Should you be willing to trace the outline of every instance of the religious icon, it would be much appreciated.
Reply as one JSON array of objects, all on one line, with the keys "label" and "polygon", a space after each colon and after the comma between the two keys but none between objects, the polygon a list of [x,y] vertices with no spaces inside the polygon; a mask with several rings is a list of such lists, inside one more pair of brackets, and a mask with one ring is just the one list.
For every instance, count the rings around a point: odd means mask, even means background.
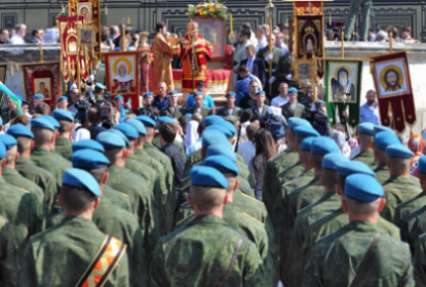
[{"label": "religious icon", "polygon": [[82,3],[78,3],[78,9],[77,7],[78,12],[78,16],[83,16],[84,18],[85,23],[91,23],[92,21],[92,3],[88,2],[84,2]]},{"label": "religious icon", "polygon": [[34,89],[35,93],[39,93],[44,95],[45,100],[50,100],[51,98],[51,78],[35,78],[33,82],[34,84],[33,91]]},{"label": "religious icon", "polygon": [[212,46],[212,59],[225,59],[226,34],[225,23],[223,19],[217,18],[199,17],[195,17],[194,21],[198,23],[199,27],[199,34],[203,36]]},{"label": "religious icon", "polygon": [[137,52],[115,52],[106,54],[107,79],[107,83],[108,89],[113,95],[137,95],[139,92],[138,70],[137,68],[138,60],[138,56]]},{"label": "religious icon", "polygon": [[362,67],[362,62],[354,60],[329,60],[326,64],[326,74],[327,96],[328,102],[333,103],[355,103],[359,100],[360,86],[360,82],[361,78],[360,75]]},{"label": "religious icon", "polygon": [[318,16],[299,16],[296,21],[297,25],[297,54],[298,58],[314,58],[312,57],[321,58],[323,55],[324,46],[322,33],[323,29],[322,17]]},{"label": "religious icon", "polygon": [[409,75],[408,65],[407,61],[405,57],[400,56],[398,57],[389,57],[387,59],[380,61],[375,61],[373,64],[373,74],[377,90],[378,97],[391,97],[404,95],[412,93]]}]

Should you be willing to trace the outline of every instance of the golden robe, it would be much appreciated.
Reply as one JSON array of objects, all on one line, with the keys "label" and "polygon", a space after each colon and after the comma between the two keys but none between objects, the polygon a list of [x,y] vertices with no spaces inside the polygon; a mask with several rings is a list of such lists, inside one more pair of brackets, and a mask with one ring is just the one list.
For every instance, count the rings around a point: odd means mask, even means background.
[{"label": "golden robe", "polygon": [[167,85],[167,90],[169,91],[174,89],[173,75],[171,63],[173,58],[173,54],[174,48],[171,42],[167,40],[165,36],[160,33],[157,33],[152,44],[152,51],[154,59],[152,65],[152,79],[151,88],[154,94],[158,94],[158,86],[160,82],[165,82]]}]

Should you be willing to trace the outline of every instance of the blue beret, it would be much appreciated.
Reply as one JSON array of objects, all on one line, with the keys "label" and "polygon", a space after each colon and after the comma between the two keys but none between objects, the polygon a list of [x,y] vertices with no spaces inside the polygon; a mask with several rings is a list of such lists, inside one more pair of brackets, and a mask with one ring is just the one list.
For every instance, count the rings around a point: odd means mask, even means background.
[{"label": "blue beret", "polygon": [[393,158],[397,158],[408,159],[414,156],[413,152],[407,147],[404,145],[400,143],[396,144],[389,145],[386,149],[386,153],[389,157]]},{"label": "blue beret", "polygon": [[118,130],[121,132],[130,140],[134,140],[138,138],[139,137],[139,133],[136,128],[134,128],[131,124],[127,123],[121,123],[117,125],[112,128]]},{"label": "blue beret", "polygon": [[214,168],[200,165],[193,167],[190,172],[190,176],[193,187],[194,186],[209,187],[227,189],[228,187],[228,181],[225,177],[221,172]]},{"label": "blue beret", "polygon": [[238,176],[239,174],[239,169],[236,162],[232,160],[226,156],[222,155],[218,155],[214,156],[208,156],[200,165],[212,167],[216,169],[225,174],[230,173],[234,175],[234,176]]},{"label": "blue beret", "polygon": [[125,122],[131,125],[137,130],[140,135],[146,135],[147,133],[146,129],[144,125],[141,121],[139,121],[136,119],[130,119]]},{"label": "blue beret", "polygon": [[94,150],[88,149],[82,149],[77,151],[72,154],[72,163],[74,168],[80,168],[85,170],[89,170],[97,168],[103,166],[107,166],[111,163],[110,162],[106,156],[104,154]]},{"label": "blue beret", "polygon": [[61,121],[65,121],[74,122],[74,118],[73,114],[69,111],[62,109],[55,109],[53,112],[53,116],[56,120]]},{"label": "blue beret", "polygon": [[295,117],[292,117],[288,119],[288,126],[290,129],[294,129],[297,126],[301,125],[305,125],[312,126],[309,121],[308,121],[304,119]]},{"label": "blue beret", "polygon": [[142,96],[145,97],[153,97],[153,93],[151,92],[147,92]]},{"label": "blue beret", "polygon": [[420,173],[425,174],[426,174],[426,156],[421,156],[419,159],[418,164],[418,168],[420,172]]},{"label": "blue beret", "polygon": [[384,190],[382,186],[374,177],[364,174],[352,174],[346,178],[345,183],[345,190],[344,190],[346,197],[357,201],[363,203],[368,203],[376,200],[379,198],[384,196]]},{"label": "blue beret", "polygon": [[124,101],[124,97],[120,95],[118,95],[114,97],[114,101]]},{"label": "blue beret", "polygon": [[31,130],[26,126],[20,123],[10,126],[10,127],[7,131],[7,133],[15,137],[25,137],[33,139],[34,137],[34,136]]},{"label": "blue beret", "polygon": [[212,144],[229,142],[228,140],[222,132],[215,129],[207,129],[203,131],[202,136],[202,145],[206,148]]},{"label": "blue beret", "polygon": [[42,116],[43,117],[38,117],[32,120],[31,121],[31,126],[37,128],[46,129],[50,130],[54,132],[56,131],[56,129],[52,123],[46,117]]},{"label": "blue beret", "polygon": [[203,124],[205,128],[214,125],[221,124],[226,121],[221,117],[216,115],[209,115],[203,120]]},{"label": "blue beret", "polygon": [[57,103],[67,102],[68,100],[69,99],[65,96],[62,96],[57,99]]},{"label": "blue beret", "polygon": [[7,150],[8,150],[13,147],[17,145],[17,143],[16,139],[12,136],[8,134],[1,134],[0,136],[0,140],[5,146]]},{"label": "blue beret", "polygon": [[285,137],[285,131],[283,125],[280,123],[270,123],[269,128],[270,131],[274,139],[277,140],[281,139]]},{"label": "blue beret", "polygon": [[101,192],[99,184],[96,180],[91,174],[84,170],[73,168],[67,169],[64,173],[63,180],[63,184],[67,186],[83,189],[95,196],[97,198],[101,197]]},{"label": "blue beret", "polygon": [[112,128],[114,129],[110,129],[109,131],[118,135],[125,141],[126,147],[129,147],[130,146],[130,142],[126,135],[122,132],[120,130],[116,129]]},{"label": "blue beret", "polygon": [[104,153],[105,151],[104,147],[98,142],[94,140],[80,140],[80,141],[73,143],[72,148],[73,152],[84,149],[88,149]]},{"label": "blue beret", "polygon": [[385,126],[379,125],[375,125],[374,129],[374,133],[376,134],[384,131],[389,132],[395,133],[394,130],[393,130],[390,128]]},{"label": "blue beret", "polygon": [[41,117],[44,117],[53,125],[56,130],[60,128],[60,124],[53,116],[49,115],[45,115]]},{"label": "blue beret", "polygon": [[105,131],[98,134],[96,138],[97,141],[102,144],[105,149],[122,149],[126,147],[126,142],[123,137],[116,133],[110,130],[109,131]]},{"label": "blue beret", "polygon": [[342,160],[336,163],[337,169],[338,174],[341,176],[346,177],[352,174],[358,173],[363,174],[365,174],[374,177],[375,173],[372,171],[370,167],[363,163],[359,161]]},{"label": "blue beret", "polygon": [[372,136],[376,135],[375,134],[375,125],[371,123],[366,123],[368,122],[359,124],[358,129],[359,133],[362,134]]},{"label": "blue beret", "polygon": [[344,161],[349,161],[340,153],[330,153],[326,155],[325,155],[322,160],[322,165],[321,163],[322,168],[333,170],[337,170],[340,163]]},{"label": "blue beret", "polygon": [[96,82],[95,88],[99,89],[100,90],[106,90],[106,86],[103,84],[99,82],[97,84]]},{"label": "blue beret", "polygon": [[235,162],[237,162],[237,158],[236,154],[233,150],[232,146],[229,142],[225,142],[223,143],[218,143],[210,145],[208,147],[206,151],[206,155],[207,157],[214,156],[224,156],[230,159]]},{"label": "blue beret", "polygon": [[44,99],[44,95],[40,93],[36,93],[35,95],[34,93],[33,100],[43,101]]},{"label": "blue beret", "polygon": [[4,159],[6,157],[6,153],[7,153],[5,145],[4,146],[3,142],[0,141],[0,159]]},{"label": "blue beret", "polygon": [[234,137],[236,134],[236,129],[234,125],[227,121],[224,121],[223,123],[210,126],[204,130],[217,130],[221,132],[228,138]]},{"label": "blue beret", "polygon": [[226,95],[226,97],[230,97],[235,98],[236,97],[236,93],[232,91],[228,92]]},{"label": "blue beret", "polygon": [[298,93],[298,89],[295,87],[291,87],[288,89],[288,93]]},{"label": "blue beret", "polygon": [[385,151],[388,146],[394,144],[400,144],[400,141],[397,136],[394,132],[384,131],[382,132],[380,132],[375,135],[374,143],[377,149],[384,151]]},{"label": "blue beret", "polygon": [[299,149],[303,151],[310,152],[312,147],[312,143],[315,138],[316,137],[308,137],[304,139],[300,142]]},{"label": "blue beret", "polygon": [[161,116],[157,118],[157,122],[160,124],[174,124],[176,123],[175,119],[174,119],[169,116]]},{"label": "blue beret", "polygon": [[145,126],[146,127],[155,127],[156,125],[155,121],[151,118],[150,117],[145,115],[140,115],[142,116],[138,116],[137,119],[142,122]]},{"label": "blue beret", "polygon": [[312,143],[312,147],[311,152],[315,155],[324,155],[330,153],[340,153],[340,150],[338,146],[334,140],[328,137],[322,136],[318,137],[316,137]]},{"label": "blue beret", "polygon": [[308,137],[317,137],[321,135],[313,128],[313,127],[305,125],[299,125],[301,126],[297,126],[294,128],[294,132],[299,139],[302,139]]}]

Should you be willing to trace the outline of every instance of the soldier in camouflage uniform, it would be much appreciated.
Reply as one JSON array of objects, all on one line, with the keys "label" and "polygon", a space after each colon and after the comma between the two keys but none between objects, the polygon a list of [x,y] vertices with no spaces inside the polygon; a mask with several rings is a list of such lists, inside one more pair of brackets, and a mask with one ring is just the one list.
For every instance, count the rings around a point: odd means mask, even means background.
[{"label": "soldier in camouflage uniform", "polygon": [[73,130],[74,126],[74,117],[71,112],[61,109],[55,109],[53,112],[53,116],[60,124],[59,134],[56,139],[55,147],[55,151],[67,160],[71,160],[72,151],[71,134]]},{"label": "soldier in camouflage uniform", "polygon": [[369,167],[373,168],[375,165],[374,151],[373,147],[374,141],[374,136],[375,134],[374,129],[375,125],[371,123],[361,123],[358,127],[358,139],[360,152],[351,159],[366,163]]},{"label": "soldier in camouflage uniform", "polygon": [[389,169],[386,163],[386,149],[389,145],[394,144],[400,143],[396,135],[393,131],[380,131],[376,132],[374,140],[374,150],[376,165],[374,169],[376,176],[380,183],[384,183],[385,181],[389,179]]}]

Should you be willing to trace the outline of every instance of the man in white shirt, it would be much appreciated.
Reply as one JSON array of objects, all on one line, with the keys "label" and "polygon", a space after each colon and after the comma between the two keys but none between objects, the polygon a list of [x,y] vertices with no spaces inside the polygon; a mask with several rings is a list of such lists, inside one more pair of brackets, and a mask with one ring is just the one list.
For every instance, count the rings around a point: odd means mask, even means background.
[{"label": "man in white shirt", "polygon": [[365,104],[361,106],[360,111],[360,123],[369,122],[378,125],[380,124],[379,113],[379,108],[377,102],[376,96],[376,92],[373,90],[369,90],[366,95],[366,100],[367,100]]},{"label": "man in white shirt", "polygon": [[275,97],[273,98],[271,102],[271,106],[277,107],[281,107],[288,103],[289,100],[288,95],[288,84],[284,82],[279,85],[279,94]]},{"label": "man in white shirt", "polygon": [[27,26],[24,24],[18,24],[15,29],[15,33],[13,35],[10,40],[10,44],[15,45],[24,45],[25,43],[25,38],[27,30]]}]

